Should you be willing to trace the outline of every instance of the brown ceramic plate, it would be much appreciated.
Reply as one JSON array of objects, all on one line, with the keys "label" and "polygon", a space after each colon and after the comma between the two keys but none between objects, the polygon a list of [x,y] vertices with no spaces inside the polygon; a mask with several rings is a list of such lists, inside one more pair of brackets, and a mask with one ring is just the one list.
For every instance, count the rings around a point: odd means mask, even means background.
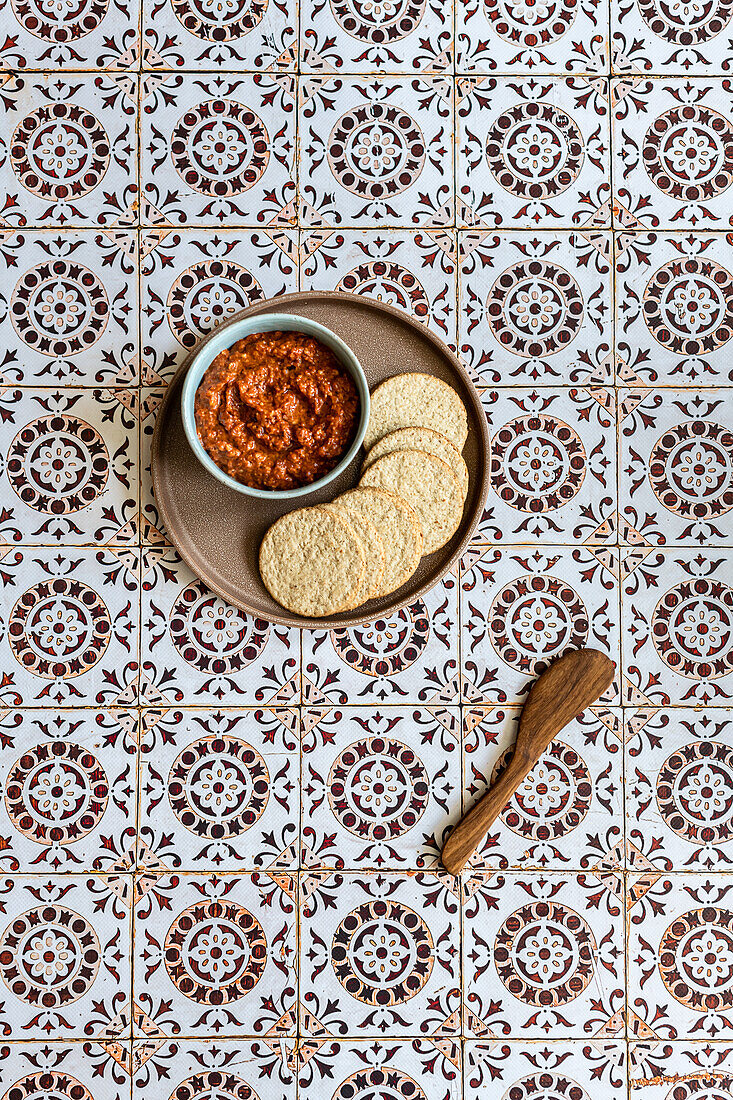
[{"label": "brown ceramic plate", "polygon": [[463,453],[469,472],[469,490],[460,527],[448,544],[422,560],[416,572],[404,586],[388,596],[329,618],[307,619],[291,613],[275,602],[262,584],[258,568],[259,543],[270,524],[286,511],[330,500],[358,483],[363,451],[340,477],[324,488],[302,498],[274,503],[243,495],[221,484],[204,469],[192,452],[185,437],[180,410],[181,385],[191,357],[180,368],[168,390],[157,417],[152,444],[152,472],[155,497],[167,532],[184,561],[211,589],[236,606],[257,617],[292,627],[347,627],[388,615],[428,591],[448,572],[465,549],[481,515],[489,479],[489,439],[486,420],[478,396],[464,368],[448,347],[422,324],[396,308],[362,296],[345,293],[312,291],[291,294],[251,305],[232,319],[281,312],[310,318],[330,328],[350,346],[361,363],[371,390],[390,375],[411,370],[435,375],[456,388],[468,412],[468,437]]}]

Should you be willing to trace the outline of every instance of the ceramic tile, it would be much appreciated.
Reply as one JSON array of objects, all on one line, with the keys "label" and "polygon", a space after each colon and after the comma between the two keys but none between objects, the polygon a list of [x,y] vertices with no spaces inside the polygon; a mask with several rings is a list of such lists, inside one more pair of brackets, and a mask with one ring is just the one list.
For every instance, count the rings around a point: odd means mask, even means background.
[{"label": "ceramic tile", "polygon": [[583,233],[496,234],[483,229],[458,233],[461,258],[459,305],[459,337],[461,357],[471,366],[480,385],[521,385],[614,384],[612,337],[612,234],[596,230]]},{"label": "ceramic tile", "polygon": [[216,70],[220,68],[233,72],[242,70],[273,71],[297,67],[297,0],[256,0],[252,2],[215,5],[197,0],[143,0],[143,67],[152,70]]},{"label": "ceramic tile", "polygon": [[420,78],[315,77],[301,84],[299,121],[300,221],[305,227],[376,226],[390,224],[402,227],[444,226],[453,223],[453,88],[445,75]]},{"label": "ceramic tile", "polygon": [[450,574],[425,597],[387,617],[357,627],[302,632],[303,702],[310,705],[319,705],[324,702],[384,705],[459,701],[457,649],[458,629],[457,587],[455,577]]},{"label": "ceramic tile", "polygon": [[589,1039],[607,1034],[624,1002],[624,948],[623,897],[603,887],[602,878],[592,873],[585,875],[539,875],[493,872],[478,872],[464,910],[463,967],[464,1005],[493,1035],[521,1039]]},{"label": "ceramic tile", "polygon": [[657,871],[726,871],[733,862],[730,822],[732,812],[730,763],[733,752],[733,712],[720,708],[707,708],[703,711],[685,708],[640,707],[626,713],[626,834],[632,846],[630,867],[644,859]]},{"label": "ceramic tile", "polygon": [[295,915],[296,905],[288,876],[258,872],[219,876],[150,875],[148,891],[138,900],[135,911],[135,999],[152,1023],[165,1034],[197,1037],[197,1033],[219,1037],[255,1036],[271,1030],[287,1012],[290,1023],[282,1033],[295,1035],[296,949]]},{"label": "ceramic tile", "polygon": [[133,1045],[133,1073],[132,1100],[147,1100],[159,1092],[159,1080],[165,1080],[172,1100],[188,1100],[192,1097],[235,1097],[239,1100],[295,1100],[296,1093],[295,1074],[293,1066],[293,1041],[281,1038],[281,1029],[275,1025],[263,1038],[253,1042],[213,1038],[183,1041],[157,1038],[153,1041],[141,1041]]},{"label": "ceramic tile", "polygon": [[733,539],[733,389],[695,390],[630,391],[624,398],[621,411],[629,410],[620,425],[620,478],[619,497],[622,501],[620,538],[634,545],[641,537],[651,545],[706,546],[711,544],[730,545]]},{"label": "ceramic tile", "polygon": [[220,75],[181,74],[152,77],[146,81],[141,113],[142,224],[154,226],[202,225],[232,228],[236,225],[258,227],[293,224],[295,214],[289,210],[295,196],[295,125],[294,76],[263,72],[252,75],[243,74],[230,80]]},{"label": "ceramic tile", "polygon": [[307,990],[303,1005],[329,1033],[358,1037],[421,1038],[450,1034],[455,1028],[454,1015],[460,1007],[459,900],[440,878],[425,871],[412,874],[366,872],[362,874],[315,874],[301,880],[301,982]]},{"label": "ceramic tile", "polygon": [[456,343],[456,279],[455,234],[451,231],[443,229],[435,231],[406,231],[384,230],[303,233],[301,248],[301,287],[305,290],[337,290],[361,294],[405,310],[411,317],[422,321],[453,349]]},{"label": "ceramic tile", "polygon": [[630,1021],[630,1031],[647,1039],[729,1039],[733,1025],[730,1018],[731,989],[733,985],[733,958],[730,941],[730,898],[733,887],[732,876],[688,874],[666,877],[658,872],[629,877],[628,941],[629,987],[634,990],[634,1016]]},{"label": "ceramic tile", "polygon": [[[463,699],[469,703],[501,704],[522,702],[533,677],[564,650],[589,646],[606,652],[618,665],[620,658],[617,565],[616,551],[607,547],[598,548],[550,546],[544,543],[537,550],[524,546],[491,547],[479,544],[464,556],[461,573],[461,666]],[[618,690],[616,683],[602,696],[603,702],[617,702]]]},{"label": "ceramic tile", "polygon": [[709,547],[705,552],[685,549],[658,551],[642,545],[636,550],[624,551],[624,572],[628,574],[622,585],[622,625],[626,702],[667,706],[726,704],[733,686],[733,589],[729,586],[731,551]]},{"label": "ceramic tile", "polygon": [[456,37],[457,71],[461,73],[477,73],[542,74],[550,72],[586,72],[596,75],[608,71],[608,8],[595,0],[585,0],[580,5],[568,0],[538,4],[512,3],[508,0],[465,0],[457,5]]},{"label": "ceramic tile", "polygon": [[611,1040],[589,1044],[571,1040],[558,1044],[542,1042],[504,1042],[491,1037],[465,1043],[464,1080],[464,1100],[484,1100],[499,1095],[519,1100],[537,1096],[572,1096],[579,1100],[588,1100],[603,1088],[603,1096],[615,1100],[626,1098],[625,1044]]},{"label": "ceramic tile", "polygon": [[0,390],[0,453],[2,460],[5,505],[2,518],[2,535],[6,541],[66,545],[118,543],[135,543],[134,522],[138,508],[137,419],[113,391],[64,388],[56,391],[8,389]]},{"label": "ceramic tile", "polygon": [[[495,822],[470,865],[475,868],[573,870],[590,870],[604,860],[623,862],[623,724],[620,709],[597,705],[572,721],[550,745]],[[502,772],[512,755],[521,708],[487,708],[472,706],[464,711],[464,813]]]},{"label": "ceramic tile", "polygon": [[299,1100],[318,1100],[337,1082],[334,1098],[346,1100],[350,1097],[403,1097],[417,1100],[461,1100],[460,1065],[454,1064],[461,1058],[451,1050],[439,1050],[430,1040],[373,1042],[340,1040],[323,1044],[313,1056],[306,1050],[307,1061],[299,1075]]},{"label": "ceramic tile", "polygon": [[7,76],[3,86],[4,121],[0,143],[0,187],[5,196],[2,228],[54,225],[73,227],[124,225],[134,221],[137,196],[136,169],[137,142],[136,129],[137,75],[125,71],[79,77]]},{"label": "ceramic tile", "polygon": [[481,395],[491,435],[490,488],[485,501],[485,510],[475,536],[475,542],[535,542],[539,537],[564,543],[607,544],[613,540],[616,527],[616,447],[607,445],[616,435],[615,396],[611,389],[519,389],[483,390]]},{"label": "ceramic tile", "polygon": [[141,743],[139,844],[168,866],[185,871],[229,871],[298,864],[300,790],[299,723],[297,708],[280,708],[241,711],[200,709],[153,711]]},{"label": "ceramic tile", "polygon": [[138,586],[139,552],[127,546],[112,545],[98,549],[75,547],[62,551],[49,547],[3,547],[0,574],[0,617],[7,630],[0,643],[4,673],[1,687],[3,704],[11,706],[55,706],[134,705],[137,700],[133,685],[138,671]]},{"label": "ceramic tile", "polygon": [[672,76],[724,74],[730,70],[732,61],[729,24],[731,16],[727,4],[718,2],[704,11],[692,8],[674,9],[656,0],[636,0],[627,4],[612,4],[611,30],[613,51],[616,55],[615,68],[619,71],[651,72]]},{"label": "ceramic tile", "polygon": [[729,196],[723,197],[733,179],[729,164],[733,149],[733,105],[727,80],[697,78],[671,81],[634,76],[614,84],[613,143],[614,201],[616,222],[625,229],[684,229],[723,230],[728,229]]},{"label": "ceramic tile", "polygon": [[[4,1044],[0,1049],[0,1077],[7,1092],[8,1100],[24,1097],[77,1097],[81,1100],[129,1100],[130,1090],[129,1079],[116,1061],[110,1057],[107,1046],[99,1042],[15,1042]],[[123,1049],[129,1050],[128,1044],[120,1044]]]},{"label": "ceramic tile", "polygon": [[141,266],[143,380],[148,384],[168,381],[203,336],[252,303],[298,290],[298,256],[297,233],[285,230],[271,229],[252,232],[207,232],[186,230],[164,234],[154,231],[143,235],[143,260]]},{"label": "ceramic tile", "polygon": [[233,607],[216,595],[186,567],[172,548],[159,547],[144,552],[141,590],[141,627],[142,673],[146,681],[153,685],[163,704],[212,705],[293,705],[299,703],[299,632],[266,622]]},{"label": "ceramic tile", "polygon": [[436,707],[342,708],[319,708],[304,711],[303,764],[303,848],[308,850],[308,864],[359,870],[372,868],[395,870],[436,867],[443,840],[460,815],[460,799],[456,796],[461,783],[460,707]]},{"label": "ceramic tile", "polygon": [[458,125],[457,189],[459,226],[547,229],[583,227],[598,229],[610,226],[609,145],[608,89],[604,80],[591,83],[582,77],[513,80],[506,76],[462,79],[457,107]]},{"label": "ceramic tile", "polygon": [[686,1100],[690,1097],[702,1095],[709,1089],[723,1100],[728,1100],[733,1093],[733,1065],[731,1061],[729,1046],[724,1042],[705,1042],[697,1040],[682,1042],[659,1042],[651,1035],[647,1041],[629,1044],[630,1079],[633,1088],[644,1089],[644,1093],[651,1100],[665,1100],[669,1095],[670,1082],[675,1081],[674,1094]]},{"label": "ceramic tile", "polygon": [[45,709],[4,710],[0,719],[0,739],[4,750],[0,759],[0,789],[5,793],[0,818],[3,841],[0,865],[7,872],[45,873],[108,870],[135,850],[136,819],[137,753],[137,713],[133,710],[99,710],[89,709],[57,711]]},{"label": "ceramic tile", "polygon": [[733,253],[728,235],[707,233],[669,234],[628,231],[619,242],[617,253],[616,310],[620,377],[624,384],[632,386],[727,386],[733,381],[727,346],[733,332],[733,308],[730,289]]},{"label": "ceramic tile", "polygon": [[303,0],[301,31],[301,72],[318,73],[331,70],[346,73],[409,73],[444,72],[452,67],[454,0],[403,0],[385,5],[353,3],[349,0]]},{"label": "ceramic tile", "polygon": [[0,377],[4,384],[27,386],[127,386],[138,382],[138,357],[137,240],[133,230],[111,230],[105,233],[56,231],[20,232],[9,230],[0,232],[0,268],[7,278],[0,292],[1,319],[0,328],[5,348]]},{"label": "ceramic tile", "polygon": [[0,921],[0,977],[5,988],[0,1022],[5,1034],[21,1035],[26,1040],[73,1039],[92,1038],[102,1035],[109,1020],[115,1017],[122,1002],[130,996],[130,911],[103,876],[51,875],[42,877],[16,875],[3,881],[3,911]]}]

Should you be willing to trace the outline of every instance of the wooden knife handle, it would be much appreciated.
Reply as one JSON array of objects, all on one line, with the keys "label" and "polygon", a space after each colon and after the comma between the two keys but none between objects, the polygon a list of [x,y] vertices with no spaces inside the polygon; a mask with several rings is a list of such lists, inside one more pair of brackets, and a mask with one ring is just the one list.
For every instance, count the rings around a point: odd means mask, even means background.
[{"label": "wooden knife handle", "polygon": [[461,820],[448,839],[443,849],[441,858],[444,866],[451,874],[458,875],[463,867],[524,779],[534,766],[536,759],[534,753],[528,755],[518,748],[505,771]]}]

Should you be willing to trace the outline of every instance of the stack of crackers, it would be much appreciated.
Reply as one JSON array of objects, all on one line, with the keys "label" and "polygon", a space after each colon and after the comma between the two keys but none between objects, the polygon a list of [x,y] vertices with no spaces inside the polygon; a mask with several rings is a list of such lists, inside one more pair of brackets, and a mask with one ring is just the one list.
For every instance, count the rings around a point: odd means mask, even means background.
[{"label": "stack of crackers", "polygon": [[406,373],[386,379],[371,395],[370,416],[364,443],[367,452],[358,486],[327,504],[300,509],[283,516],[270,527],[261,543],[259,563],[262,580],[273,598],[288,610],[307,617],[319,617],[357,608],[368,600],[385,596],[401,587],[416,570],[422,555],[437,551],[454,535],[461,521],[468,488],[468,471],[461,453],[467,437],[466,410],[456,391],[436,377],[419,373]]}]

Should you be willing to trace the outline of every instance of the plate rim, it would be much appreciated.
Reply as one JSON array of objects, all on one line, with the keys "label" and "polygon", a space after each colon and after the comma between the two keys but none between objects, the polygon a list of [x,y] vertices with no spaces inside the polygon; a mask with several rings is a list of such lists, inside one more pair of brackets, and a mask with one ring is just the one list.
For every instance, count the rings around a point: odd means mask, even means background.
[{"label": "plate rim", "polygon": [[[295,629],[347,629],[388,616],[410,605],[430,591],[453,569],[468,547],[484,510],[490,481],[490,439],[487,419],[477,390],[467,370],[447,344],[424,324],[400,308],[367,296],[343,291],[310,290],[294,292],[256,301],[238,312],[223,325],[218,326],[197,343],[183,361],[168,384],[157,412],[151,445],[151,475],[155,504],[161,515],[167,536],[176,552],[199,580],[203,581],[214,593],[236,608],[257,619]],[[176,386],[187,370],[192,360],[212,337],[244,318],[259,314],[266,306],[296,304],[311,299],[321,299],[359,304],[388,314],[409,325],[435,346],[460,377],[469,393],[480,428],[479,434],[483,455],[483,470],[479,487],[479,501],[474,517],[439,577],[425,582],[412,592],[397,597],[389,606],[378,611],[338,618],[325,617],[307,618],[291,613],[287,619],[274,615],[263,616],[261,611],[248,605],[246,600],[236,600],[195,565],[176,537],[160,488],[159,463],[164,449],[161,438],[163,423]],[[285,307],[277,312],[288,312]]]}]

